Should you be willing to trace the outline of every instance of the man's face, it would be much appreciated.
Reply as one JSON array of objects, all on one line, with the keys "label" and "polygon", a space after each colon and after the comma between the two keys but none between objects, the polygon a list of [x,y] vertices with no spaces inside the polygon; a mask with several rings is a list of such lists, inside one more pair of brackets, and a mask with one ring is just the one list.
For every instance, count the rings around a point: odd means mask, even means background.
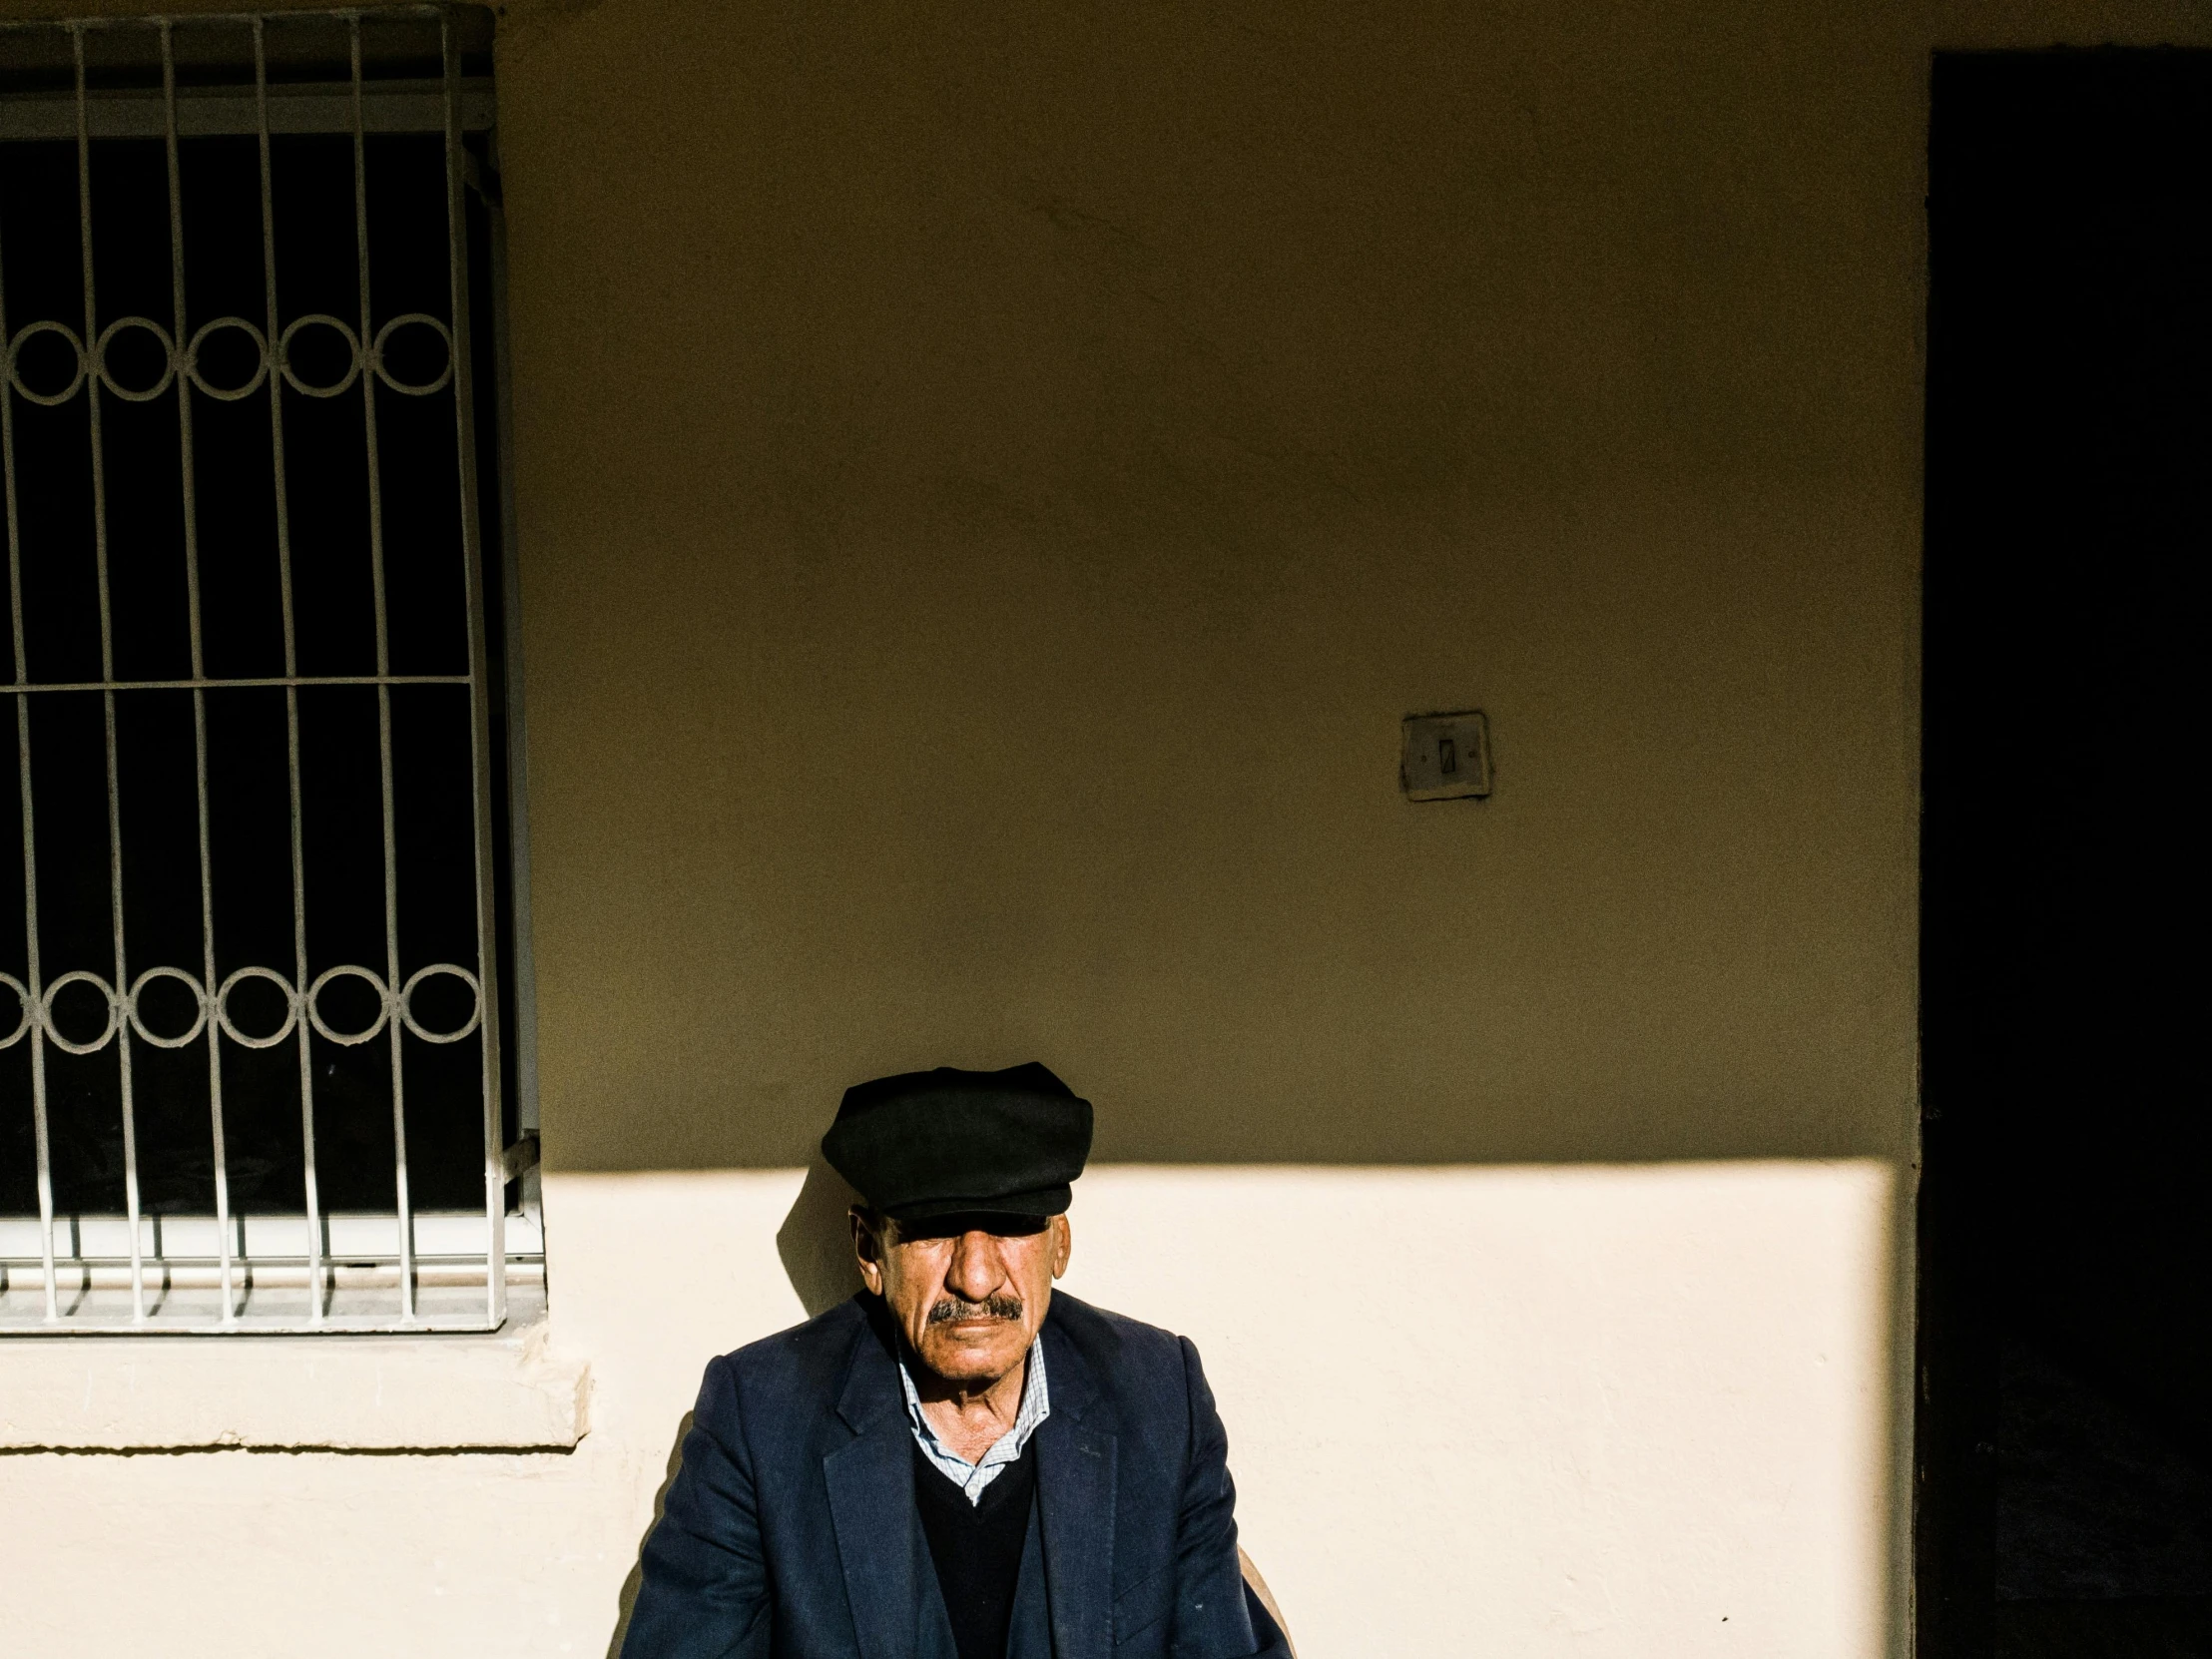
[{"label": "man's face", "polygon": [[853,1217],[854,1246],[866,1288],[882,1296],[912,1350],[926,1368],[948,1382],[965,1387],[985,1386],[1010,1373],[1022,1360],[1048,1312],[1052,1281],[1065,1272],[1072,1243],[1067,1217],[952,1216],[908,1225],[880,1221],[872,1231],[857,1213]]}]

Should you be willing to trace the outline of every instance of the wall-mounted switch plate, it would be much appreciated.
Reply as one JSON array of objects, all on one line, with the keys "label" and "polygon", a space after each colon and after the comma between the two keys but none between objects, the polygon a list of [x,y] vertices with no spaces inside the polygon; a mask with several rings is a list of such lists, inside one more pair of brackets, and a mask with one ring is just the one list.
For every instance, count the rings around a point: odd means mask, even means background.
[{"label": "wall-mounted switch plate", "polygon": [[1491,756],[1486,716],[1480,711],[1409,716],[1404,719],[1400,782],[1407,800],[1416,802],[1485,797],[1491,792]]}]

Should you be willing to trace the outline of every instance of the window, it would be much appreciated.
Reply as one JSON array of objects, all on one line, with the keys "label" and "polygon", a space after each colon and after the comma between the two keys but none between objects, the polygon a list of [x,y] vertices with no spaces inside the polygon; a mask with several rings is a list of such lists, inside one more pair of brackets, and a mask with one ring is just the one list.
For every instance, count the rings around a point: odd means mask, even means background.
[{"label": "window", "polygon": [[503,478],[499,210],[484,11],[412,6],[382,11],[0,27],[0,448],[5,460],[7,573],[0,714],[0,1333],[485,1330],[542,1282],[531,1105],[514,1033],[528,1014],[509,801],[511,662],[500,620],[513,569]]}]

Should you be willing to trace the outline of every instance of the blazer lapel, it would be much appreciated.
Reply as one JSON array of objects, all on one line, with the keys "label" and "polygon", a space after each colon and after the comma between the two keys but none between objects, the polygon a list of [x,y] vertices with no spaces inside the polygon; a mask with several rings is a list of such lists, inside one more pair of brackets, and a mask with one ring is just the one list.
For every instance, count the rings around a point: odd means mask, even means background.
[{"label": "blazer lapel", "polygon": [[837,1410],[856,1437],[824,1457],[823,1467],[857,1644],[862,1659],[906,1659],[913,1645],[917,1610],[915,1565],[918,1530],[913,1501],[910,1437],[893,1360],[871,1322],[858,1338]]},{"label": "blazer lapel", "polygon": [[1118,1443],[1103,1412],[1085,1420],[1100,1394],[1088,1364],[1048,1318],[1043,1331],[1051,1411],[1032,1439],[1038,1460],[1038,1495],[1055,1659],[1105,1659],[1111,1644],[1113,1550]]}]

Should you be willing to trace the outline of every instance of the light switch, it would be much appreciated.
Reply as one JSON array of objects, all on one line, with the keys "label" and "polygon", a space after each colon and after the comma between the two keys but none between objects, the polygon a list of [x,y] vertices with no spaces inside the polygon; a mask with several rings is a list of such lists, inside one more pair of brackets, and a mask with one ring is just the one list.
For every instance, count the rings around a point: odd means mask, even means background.
[{"label": "light switch", "polygon": [[1480,710],[1411,716],[1404,719],[1400,782],[1407,800],[1421,802],[1487,796],[1491,789],[1491,762],[1486,716]]}]

